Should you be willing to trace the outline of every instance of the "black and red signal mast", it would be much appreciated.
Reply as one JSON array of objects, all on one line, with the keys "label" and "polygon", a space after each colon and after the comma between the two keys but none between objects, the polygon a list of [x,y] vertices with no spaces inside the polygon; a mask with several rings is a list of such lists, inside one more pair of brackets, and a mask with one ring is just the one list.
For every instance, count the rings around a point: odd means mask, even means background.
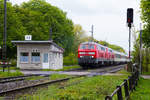
[{"label": "black and red signal mast", "polygon": [[131,43],[131,30],[133,22],[133,8],[128,8],[127,11],[127,22],[129,29],[129,60],[131,57],[130,58],[131,55],[130,53],[131,49],[130,51]]},{"label": "black and red signal mast", "polygon": [[133,8],[128,8],[127,11],[127,20],[128,26],[130,29],[133,22]]}]

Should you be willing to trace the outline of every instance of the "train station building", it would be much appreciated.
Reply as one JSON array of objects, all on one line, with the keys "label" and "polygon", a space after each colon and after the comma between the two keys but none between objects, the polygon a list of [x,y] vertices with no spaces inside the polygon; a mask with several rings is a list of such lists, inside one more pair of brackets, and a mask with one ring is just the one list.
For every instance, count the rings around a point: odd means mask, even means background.
[{"label": "train station building", "polygon": [[[50,40],[46,41],[33,41],[30,39],[26,39],[25,41],[13,41],[11,42],[15,44],[16,46],[17,44],[17,67],[21,69],[62,69],[63,67],[63,55],[64,49],[59,46],[51,40],[50,42]],[[30,36],[28,37],[30,38]],[[27,36],[26,38],[28,38]]]}]

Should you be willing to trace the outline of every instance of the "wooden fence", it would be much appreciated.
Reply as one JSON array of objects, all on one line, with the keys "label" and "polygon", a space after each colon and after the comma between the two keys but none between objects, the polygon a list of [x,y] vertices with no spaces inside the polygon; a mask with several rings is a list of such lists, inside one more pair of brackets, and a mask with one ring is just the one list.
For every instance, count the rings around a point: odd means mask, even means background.
[{"label": "wooden fence", "polygon": [[[132,72],[132,76],[129,76],[128,79],[124,80],[124,81],[121,85],[116,87],[116,91],[115,89],[114,92],[112,94],[105,97],[105,100],[113,100],[113,97],[116,93],[117,95],[117,99],[120,100],[128,100],[129,98],[130,92],[131,92],[136,89],[135,88],[137,85],[137,83],[139,79],[139,72],[137,69],[133,74]],[[122,89],[124,86],[124,90],[125,98],[123,98],[123,94]]]}]

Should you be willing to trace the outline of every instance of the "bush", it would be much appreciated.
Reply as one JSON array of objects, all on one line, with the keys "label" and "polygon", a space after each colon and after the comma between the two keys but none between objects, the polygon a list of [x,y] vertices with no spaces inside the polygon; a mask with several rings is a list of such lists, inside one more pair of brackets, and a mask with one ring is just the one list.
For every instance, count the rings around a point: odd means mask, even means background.
[{"label": "bush", "polygon": [[13,59],[9,62],[11,62],[11,66],[15,66],[16,68],[17,63],[16,59]]},{"label": "bush", "polygon": [[75,54],[72,53],[68,55],[69,56],[64,57],[63,61],[63,65],[77,65],[78,64],[77,57]]}]

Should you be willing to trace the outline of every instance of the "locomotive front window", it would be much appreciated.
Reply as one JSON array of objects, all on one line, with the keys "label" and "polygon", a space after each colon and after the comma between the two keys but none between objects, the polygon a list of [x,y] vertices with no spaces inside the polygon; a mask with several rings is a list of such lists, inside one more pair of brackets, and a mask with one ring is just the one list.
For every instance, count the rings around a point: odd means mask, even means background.
[{"label": "locomotive front window", "polygon": [[80,45],[80,49],[86,49],[86,45]]},{"label": "locomotive front window", "polygon": [[94,45],[90,44],[83,44],[85,45],[80,45],[80,49],[94,49]]},{"label": "locomotive front window", "polygon": [[88,49],[94,49],[94,45],[88,45]]}]

